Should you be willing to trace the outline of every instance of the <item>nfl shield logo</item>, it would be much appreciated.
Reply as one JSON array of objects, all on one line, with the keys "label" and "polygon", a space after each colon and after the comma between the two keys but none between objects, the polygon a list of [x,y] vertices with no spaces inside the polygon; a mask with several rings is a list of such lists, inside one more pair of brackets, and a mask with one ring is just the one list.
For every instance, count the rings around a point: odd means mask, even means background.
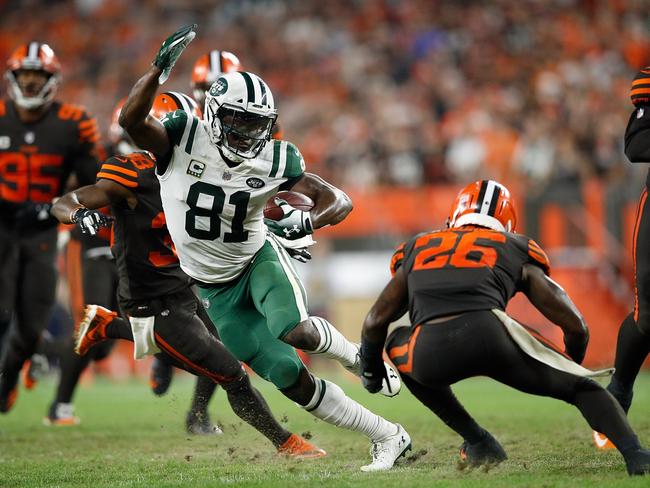
[{"label": "nfl shield logo", "polygon": [[222,175],[222,179],[225,181],[229,181],[230,180],[232,176],[230,172],[226,171],[224,171]]}]

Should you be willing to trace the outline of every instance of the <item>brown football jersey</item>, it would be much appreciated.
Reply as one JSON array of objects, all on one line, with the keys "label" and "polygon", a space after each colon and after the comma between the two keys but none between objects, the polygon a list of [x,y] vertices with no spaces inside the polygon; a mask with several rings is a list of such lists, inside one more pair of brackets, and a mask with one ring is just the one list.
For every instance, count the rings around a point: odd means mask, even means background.
[{"label": "brown football jersey", "polygon": [[140,152],[122,156],[115,156],[108,159],[101,167],[96,179],[107,179],[122,185],[133,193],[137,200],[137,205],[132,210],[126,201],[111,205],[111,212],[114,218],[111,248],[116,260],[120,279],[118,294],[121,300],[139,300],[153,298],[178,290],[189,285],[189,278],[182,272],[168,231],[160,197],[160,187],[155,172],[155,161],[149,153]]},{"label": "brown football jersey", "polygon": [[[62,194],[68,177],[73,171],[81,185],[93,183],[98,169],[98,165],[104,156],[103,149],[99,143],[99,133],[95,119],[89,116],[83,107],[63,103],[54,101],[40,120],[32,123],[23,123],[19,118],[13,103],[8,100],[0,100],[0,213],[0,217],[9,222],[26,205],[51,202],[53,198]],[[51,226],[57,225],[56,219],[51,219]]]},{"label": "brown football jersey", "polygon": [[410,319],[412,324],[421,324],[438,317],[479,310],[505,309],[507,303],[520,287],[523,266],[530,263],[540,266],[547,274],[551,268],[546,254],[534,241],[522,235],[474,227],[459,229],[447,229],[419,234],[398,247],[391,262],[391,272],[395,272],[401,266],[407,275]]}]

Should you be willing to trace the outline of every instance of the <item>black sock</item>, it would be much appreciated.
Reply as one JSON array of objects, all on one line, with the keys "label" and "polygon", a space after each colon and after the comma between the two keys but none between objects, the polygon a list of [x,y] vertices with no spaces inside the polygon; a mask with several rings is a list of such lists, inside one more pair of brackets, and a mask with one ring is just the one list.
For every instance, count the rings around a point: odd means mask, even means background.
[{"label": "black sock", "polygon": [[195,413],[203,413],[207,412],[207,407],[210,400],[214,394],[217,388],[217,384],[213,382],[209,377],[199,376],[197,379],[190,412]]},{"label": "black sock", "polygon": [[120,317],[116,317],[106,326],[106,336],[112,339],[124,339],[133,342],[133,336],[131,327],[128,321]]},{"label": "black sock", "polygon": [[252,426],[270,440],[274,446],[279,447],[290,437],[291,433],[281,427],[277,421],[273,416],[266,402],[262,396],[251,384],[248,376],[244,376],[234,382],[223,384],[222,385],[227,394],[229,402],[235,414]]},{"label": "black sock", "polygon": [[614,377],[623,385],[627,385],[632,386],[645,359],[650,351],[650,338],[640,332],[634,320],[633,314],[629,314],[623,321],[619,330],[617,343],[615,364],[616,370]]},{"label": "black sock", "polygon": [[71,403],[73,395],[81,375],[92,359],[93,355],[92,348],[85,356],[80,356],[76,354],[70,341],[68,341],[68,346],[65,351],[60,355],[60,377],[55,402],[60,403]]}]

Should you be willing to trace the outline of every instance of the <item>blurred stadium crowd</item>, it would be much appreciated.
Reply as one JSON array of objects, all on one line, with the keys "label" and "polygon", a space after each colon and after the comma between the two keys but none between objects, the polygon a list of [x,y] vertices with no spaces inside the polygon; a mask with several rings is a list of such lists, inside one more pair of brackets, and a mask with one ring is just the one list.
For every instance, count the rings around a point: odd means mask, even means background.
[{"label": "blurred stadium crowd", "polygon": [[622,154],[622,136],[631,107],[627,97],[630,81],[638,67],[650,63],[650,11],[642,0],[550,0],[444,1],[422,0],[331,0],[320,2],[297,0],[239,0],[213,1],[150,0],[134,3],[126,0],[24,1],[3,3],[0,56],[5,59],[18,43],[32,38],[50,43],[64,65],[61,98],[85,105],[97,117],[104,134],[108,129],[111,109],[137,79],[166,34],[181,25],[199,20],[199,36],[180,60],[168,88],[189,93],[190,70],[195,58],[213,48],[237,53],[247,70],[259,73],[275,91],[285,137],[300,147],[311,169],[346,189],[364,189],[386,184],[413,187],[431,183],[466,181],[485,176],[508,182],[523,182],[532,195],[595,177],[612,184],[625,183],[633,170]]}]

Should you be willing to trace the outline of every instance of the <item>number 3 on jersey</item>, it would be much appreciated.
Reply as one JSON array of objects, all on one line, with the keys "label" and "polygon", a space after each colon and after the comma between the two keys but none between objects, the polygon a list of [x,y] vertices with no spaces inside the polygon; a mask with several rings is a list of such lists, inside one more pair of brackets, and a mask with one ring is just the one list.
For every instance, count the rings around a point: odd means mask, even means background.
[{"label": "number 3 on jersey", "polygon": [[[186,202],[190,208],[186,211],[185,229],[189,236],[202,240],[215,240],[221,236],[221,215],[223,211],[226,199],[226,194],[222,188],[205,182],[196,182],[190,187]],[[244,242],[248,237],[248,231],[244,230],[243,224],[246,216],[250,194],[245,191],[235,191],[228,200],[228,204],[235,206],[235,210],[231,223],[231,231],[223,233],[223,241],[227,243]],[[197,205],[201,194],[212,198],[212,208],[204,208]],[[197,221],[199,217],[207,218],[209,224],[207,229],[197,228]]]}]

